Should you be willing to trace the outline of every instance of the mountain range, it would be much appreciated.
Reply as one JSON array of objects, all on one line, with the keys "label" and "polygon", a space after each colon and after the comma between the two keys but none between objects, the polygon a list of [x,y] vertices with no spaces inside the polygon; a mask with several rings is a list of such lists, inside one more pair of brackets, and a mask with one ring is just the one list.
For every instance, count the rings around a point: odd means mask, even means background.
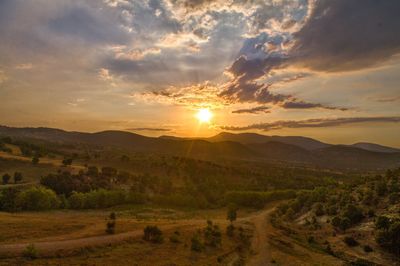
[{"label": "mountain range", "polygon": [[310,138],[299,136],[269,136],[252,133],[235,134],[224,132],[209,138],[182,138],[169,136],[153,137],[148,137],[125,131],[104,131],[95,133],[73,132],[49,128],[19,128],[0,126],[0,135],[26,139],[35,139],[50,142],[83,144],[104,147],[114,147],[131,152],[153,153],[193,157],[204,159],[229,159],[252,160],[310,166],[311,167],[321,167],[335,169],[360,170],[372,170],[392,168],[400,166],[400,149],[369,143],[362,142],[351,145],[333,145]]}]

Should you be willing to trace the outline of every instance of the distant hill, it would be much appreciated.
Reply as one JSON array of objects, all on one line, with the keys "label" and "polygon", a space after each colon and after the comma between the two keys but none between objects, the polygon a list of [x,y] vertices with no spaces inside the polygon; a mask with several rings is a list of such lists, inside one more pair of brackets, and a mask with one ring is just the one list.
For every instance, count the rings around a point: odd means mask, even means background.
[{"label": "distant hill", "polygon": [[[105,131],[94,133],[70,132],[58,129],[44,128],[16,128],[0,126],[0,135],[24,139],[35,139],[50,142],[90,145],[96,147],[113,147],[131,152],[153,153],[180,156],[193,157],[206,160],[223,159],[250,160],[285,163],[291,165],[302,165],[335,169],[360,170],[370,170],[394,168],[400,166],[400,152],[388,152],[386,148],[381,151],[373,151],[353,146],[326,144],[310,138],[300,137],[267,136],[251,133],[238,134],[222,133],[210,138],[200,139],[181,138],[164,136],[159,138],[148,137],[124,131]],[[378,147],[381,149],[386,147],[374,144],[374,148]]]},{"label": "distant hill", "polygon": [[379,152],[391,153],[400,152],[400,149],[390,147],[372,143],[360,142],[352,145],[351,146],[359,148],[370,151]]},{"label": "distant hill", "polygon": [[243,144],[258,143],[263,143],[273,141],[278,142],[295,145],[308,150],[321,149],[330,145],[311,138],[299,136],[270,136],[262,135],[254,133],[243,133],[237,134],[222,132],[215,136],[205,139],[212,142],[223,141],[232,141],[239,142]]}]

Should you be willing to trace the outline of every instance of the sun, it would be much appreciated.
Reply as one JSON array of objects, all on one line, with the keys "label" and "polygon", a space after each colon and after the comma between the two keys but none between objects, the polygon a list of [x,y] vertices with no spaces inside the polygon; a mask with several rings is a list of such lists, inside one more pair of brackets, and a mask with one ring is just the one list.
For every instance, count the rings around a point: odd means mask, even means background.
[{"label": "sun", "polygon": [[197,118],[200,123],[210,123],[211,120],[213,116],[212,112],[207,108],[203,108],[199,109],[196,115]]}]

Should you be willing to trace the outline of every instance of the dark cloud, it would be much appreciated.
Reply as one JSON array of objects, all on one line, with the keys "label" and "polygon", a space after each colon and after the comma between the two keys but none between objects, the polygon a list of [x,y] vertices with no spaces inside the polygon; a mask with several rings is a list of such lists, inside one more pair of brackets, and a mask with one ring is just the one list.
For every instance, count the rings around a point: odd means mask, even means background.
[{"label": "dark cloud", "polygon": [[81,5],[77,5],[66,9],[66,10],[48,22],[48,26],[54,33],[64,37],[69,36],[98,44],[100,43],[117,44],[125,43],[130,39],[126,31],[124,31],[119,27],[118,20],[114,20],[112,16],[106,15],[108,10],[101,10],[101,12],[92,7]]},{"label": "dark cloud", "polygon": [[164,132],[171,131],[171,129],[161,128],[155,128],[146,127],[142,128],[129,128],[125,130],[132,131],[153,131]]},{"label": "dark cloud", "polygon": [[[400,1],[396,0],[381,1],[377,0],[366,0],[361,2],[357,0],[318,0],[310,16],[301,29],[289,36],[284,31],[279,35],[269,35],[263,32],[257,36],[246,40],[237,58],[227,70],[232,75],[232,79],[220,96],[229,97],[242,102],[247,101],[266,102],[258,99],[259,92],[268,92],[268,87],[277,83],[270,80],[268,85],[257,84],[261,78],[271,78],[272,71],[292,66],[303,67],[316,71],[327,72],[356,70],[366,68],[382,62],[400,51],[400,35],[397,31],[400,27]],[[319,104],[307,104],[299,102],[284,103],[283,107],[290,108],[326,108]],[[291,44],[293,48],[282,49],[287,44]],[[258,28],[263,28],[264,22],[260,22]],[[275,12],[276,17],[279,21],[279,12]],[[269,21],[260,16],[261,21]],[[289,78],[287,82],[298,80]],[[329,109],[344,109],[325,107]],[[255,90],[256,87],[263,90]]]},{"label": "dark cloud", "polygon": [[264,106],[259,106],[257,107],[245,109],[240,109],[232,111],[232,113],[240,114],[245,113],[255,114],[260,113],[270,113],[270,107]]},{"label": "dark cloud", "polygon": [[291,98],[293,97],[289,95],[278,94],[274,94],[269,91],[269,85],[266,85],[254,82],[242,81],[239,79],[226,84],[225,89],[218,95],[226,100],[234,102],[255,102],[264,104],[267,103],[279,103]]},{"label": "dark cloud", "polygon": [[349,108],[340,107],[336,107],[328,106],[317,103],[310,103],[302,101],[289,101],[282,104],[281,103],[281,107],[287,109],[308,109],[319,108],[332,110],[336,110],[345,111],[349,110]]},{"label": "dark cloud", "polygon": [[400,1],[396,0],[365,0],[361,1],[357,0],[318,0],[311,17],[301,30],[295,34],[295,45],[291,53],[297,63],[318,71],[343,71],[360,69],[374,65],[383,61],[400,51],[400,35],[398,31],[400,27]]},{"label": "dark cloud", "polygon": [[261,130],[266,131],[285,128],[312,128],[331,127],[343,125],[347,124],[362,123],[370,122],[381,123],[400,123],[400,116],[395,116],[393,117],[360,117],[338,118],[334,118],[332,119],[328,118],[324,118],[301,120],[284,120],[267,123],[254,124],[247,126],[239,127],[241,126],[222,126],[221,129],[226,130],[234,131],[253,130]]}]

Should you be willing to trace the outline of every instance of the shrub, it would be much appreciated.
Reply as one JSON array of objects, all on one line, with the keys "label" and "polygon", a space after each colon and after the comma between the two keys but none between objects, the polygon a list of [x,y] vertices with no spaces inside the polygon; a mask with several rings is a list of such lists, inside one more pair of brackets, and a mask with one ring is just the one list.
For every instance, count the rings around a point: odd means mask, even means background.
[{"label": "shrub", "polygon": [[162,231],[156,226],[146,226],[144,229],[144,234],[143,238],[146,242],[147,241],[155,243],[162,243],[163,241]]},{"label": "shrub", "polygon": [[6,175],[5,173],[2,177],[2,183],[4,184],[8,184],[10,179],[11,179],[11,176],[10,175],[6,173]]},{"label": "shrub", "polygon": [[364,245],[363,248],[364,252],[368,253],[373,251],[373,249],[368,245]]},{"label": "shrub", "polygon": [[196,233],[195,233],[191,239],[191,250],[193,251],[200,252],[204,250],[204,245],[201,240],[200,235],[198,232]]},{"label": "shrub", "polygon": [[32,187],[19,193],[16,198],[16,204],[15,202],[17,208],[23,210],[42,210],[55,209],[59,207],[60,201],[57,196],[52,190],[42,187]]},{"label": "shrub", "polygon": [[324,209],[322,204],[321,203],[317,203],[315,206],[315,214],[316,216],[320,216],[324,215]]},{"label": "shrub", "polygon": [[226,233],[229,237],[233,237],[234,236],[234,232],[235,228],[233,224],[229,224],[231,225],[228,225],[226,229]]},{"label": "shrub", "polygon": [[345,242],[347,246],[351,247],[358,246],[359,243],[352,237],[348,236],[347,235],[344,239],[344,243]]},{"label": "shrub", "polygon": [[14,175],[14,183],[17,183],[22,181],[23,177],[22,173],[18,172],[15,172]]},{"label": "shrub", "polygon": [[348,229],[351,225],[350,221],[347,217],[343,217],[345,218],[341,219],[339,226],[340,229],[344,231]]},{"label": "shrub", "polygon": [[237,209],[236,205],[232,204],[231,203],[228,207],[227,216],[227,218],[231,223],[236,220],[237,216]]},{"label": "shrub", "polygon": [[39,158],[35,156],[35,157],[32,158],[32,164],[37,165],[39,162]]},{"label": "shrub", "polygon": [[213,224],[212,221],[207,221],[207,226],[204,232],[204,237],[205,241],[204,244],[208,246],[216,247],[221,245],[222,235],[219,227],[218,226]]},{"label": "shrub", "polygon": [[108,218],[108,220],[106,224],[106,233],[110,234],[114,234],[115,232],[116,220],[116,216],[114,212],[110,213],[110,214]]},{"label": "shrub", "polygon": [[169,237],[170,242],[175,243],[179,243],[181,242],[180,238],[180,234],[179,231],[175,231],[170,237],[170,239]]},{"label": "shrub", "polygon": [[339,227],[341,223],[341,218],[337,216],[336,216],[332,218],[331,224],[335,227]]},{"label": "shrub", "polygon": [[28,244],[24,250],[22,255],[27,258],[34,259],[36,259],[38,256],[38,252],[34,245],[35,244],[29,244],[29,246]]},{"label": "shrub", "polygon": [[375,225],[377,229],[381,229],[388,230],[388,229],[390,225],[390,219],[386,216],[378,216],[375,221]]},{"label": "shrub", "polygon": [[351,225],[355,224],[360,222],[364,217],[362,210],[358,207],[352,204],[348,204],[343,215],[349,219]]},{"label": "shrub", "polygon": [[387,230],[380,230],[377,232],[376,241],[379,245],[398,255],[400,254],[400,221],[393,221],[390,225]]}]

